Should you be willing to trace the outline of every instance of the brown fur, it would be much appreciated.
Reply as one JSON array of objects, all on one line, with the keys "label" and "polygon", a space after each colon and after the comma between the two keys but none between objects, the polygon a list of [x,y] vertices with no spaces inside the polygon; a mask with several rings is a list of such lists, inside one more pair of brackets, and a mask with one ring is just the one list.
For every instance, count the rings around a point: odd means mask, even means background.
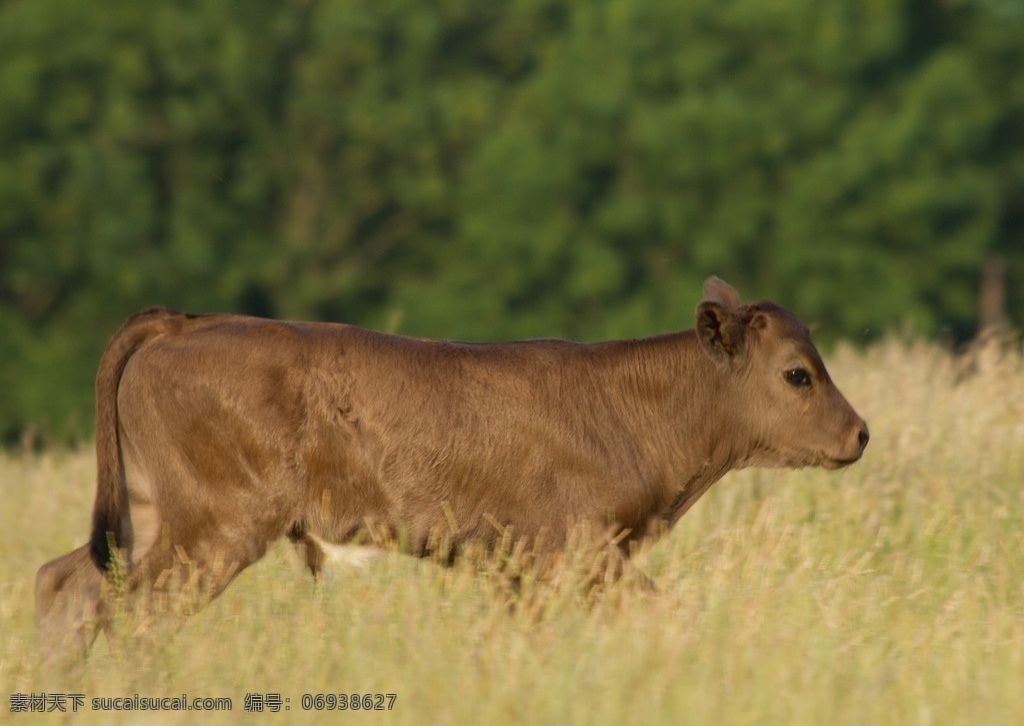
[{"label": "brown fur", "polygon": [[[37,579],[37,612],[45,627],[74,630],[84,642],[101,617],[101,584],[112,557],[107,538],[113,536],[128,566],[127,591],[166,580],[165,573],[187,560],[214,596],[281,535],[302,543],[314,575],[324,559],[320,544],[398,536],[417,555],[437,549],[439,531],[456,547],[469,542],[493,545],[510,534],[555,550],[563,546],[571,527],[587,524],[623,547],[673,525],[713,483],[730,470],[750,466],[843,466],[859,459],[867,440],[867,427],[833,385],[805,327],[791,313],[769,302],[741,305],[735,290],[711,277],[697,311],[697,329],[645,339],[583,344],[554,340],[480,344],[412,339],[339,324],[284,322],[231,315],[192,316],[156,308],[131,317],[113,337],[98,369],[96,399],[98,478],[91,544],[43,565]],[[807,386],[786,378],[796,368],[808,372]]]}]

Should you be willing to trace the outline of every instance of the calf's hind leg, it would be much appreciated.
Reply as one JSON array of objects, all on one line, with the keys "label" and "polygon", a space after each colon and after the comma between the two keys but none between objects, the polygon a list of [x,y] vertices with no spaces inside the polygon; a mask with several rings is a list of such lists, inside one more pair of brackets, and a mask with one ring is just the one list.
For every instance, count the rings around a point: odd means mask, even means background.
[{"label": "calf's hind leg", "polygon": [[35,591],[37,634],[43,665],[79,659],[85,656],[100,631],[109,627],[109,604],[106,600],[105,575],[93,564],[89,543],[45,564],[37,572]]},{"label": "calf's hind leg", "polygon": [[230,539],[209,531],[200,537],[173,539],[169,537],[156,544],[140,558],[128,575],[125,585],[125,594],[134,599],[150,597],[157,607],[163,607],[188,615],[219,595],[242,570],[262,557],[266,548],[265,542],[245,548],[233,547]]}]

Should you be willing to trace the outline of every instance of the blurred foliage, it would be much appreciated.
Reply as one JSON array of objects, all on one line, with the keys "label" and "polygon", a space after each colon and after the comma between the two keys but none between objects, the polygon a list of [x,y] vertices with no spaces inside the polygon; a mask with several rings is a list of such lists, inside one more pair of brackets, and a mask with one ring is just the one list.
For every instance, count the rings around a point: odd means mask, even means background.
[{"label": "blurred foliage", "polygon": [[150,305],[344,321],[426,335],[483,339],[560,335],[584,339],[642,335],[690,326],[703,278],[719,273],[747,296],[776,299],[818,326],[818,338],[864,341],[903,324],[922,334],[964,339],[976,332],[982,264],[996,254],[1005,261],[1008,319],[1024,322],[1024,13],[1010,0],[691,0],[516,1],[329,0],[172,2],[5,0],[0,11],[0,437],[9,442],[35,430],[60,438],[89,432],[92,376],[107,338],[130,312]]}]

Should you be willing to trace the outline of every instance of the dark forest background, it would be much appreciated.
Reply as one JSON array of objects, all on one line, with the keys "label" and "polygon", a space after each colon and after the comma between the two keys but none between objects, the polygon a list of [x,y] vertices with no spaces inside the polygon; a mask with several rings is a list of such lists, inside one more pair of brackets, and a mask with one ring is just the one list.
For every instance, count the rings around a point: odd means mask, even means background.
[{"label": "dark forest background", "polygon": [[585,340],[637,336],[690,327],[704,277],[718,273],[749,298],[772,298],[801,314],[825,344],[843,337],[862,345],[893,329],[954,341],[968,340],[987,324],[1024,325],[1024,7],[1012,0],[519,0],[511,3],[474,0],[103,0],[0,0],[0,439],[8,444],[29,438],[60,441],[91,434],[92,380],[103,346],[125,316],[147,305],[350,322],[417,335],[486,340],[557,335]]}]

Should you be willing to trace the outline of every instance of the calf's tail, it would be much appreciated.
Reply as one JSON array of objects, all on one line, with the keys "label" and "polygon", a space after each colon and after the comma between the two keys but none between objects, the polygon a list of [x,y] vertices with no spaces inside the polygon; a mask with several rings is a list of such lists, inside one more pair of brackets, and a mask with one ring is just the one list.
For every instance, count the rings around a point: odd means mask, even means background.
[{"label": "calf's tail", "polygon": [[122,375],[131,357],[148,341],[157,336],[171,331],[185,316],[163,308],[151,308],[131,316],[110,340],[99,365],[95,388],[95,426],[97,469],[97,487],[89,552],[92,560],[101,571],[106,571],[110,564],[112,555],[111,544],[117,545],[122,536],[122,524],[125,513],[125,477],[120,442],[117,397]]}]

